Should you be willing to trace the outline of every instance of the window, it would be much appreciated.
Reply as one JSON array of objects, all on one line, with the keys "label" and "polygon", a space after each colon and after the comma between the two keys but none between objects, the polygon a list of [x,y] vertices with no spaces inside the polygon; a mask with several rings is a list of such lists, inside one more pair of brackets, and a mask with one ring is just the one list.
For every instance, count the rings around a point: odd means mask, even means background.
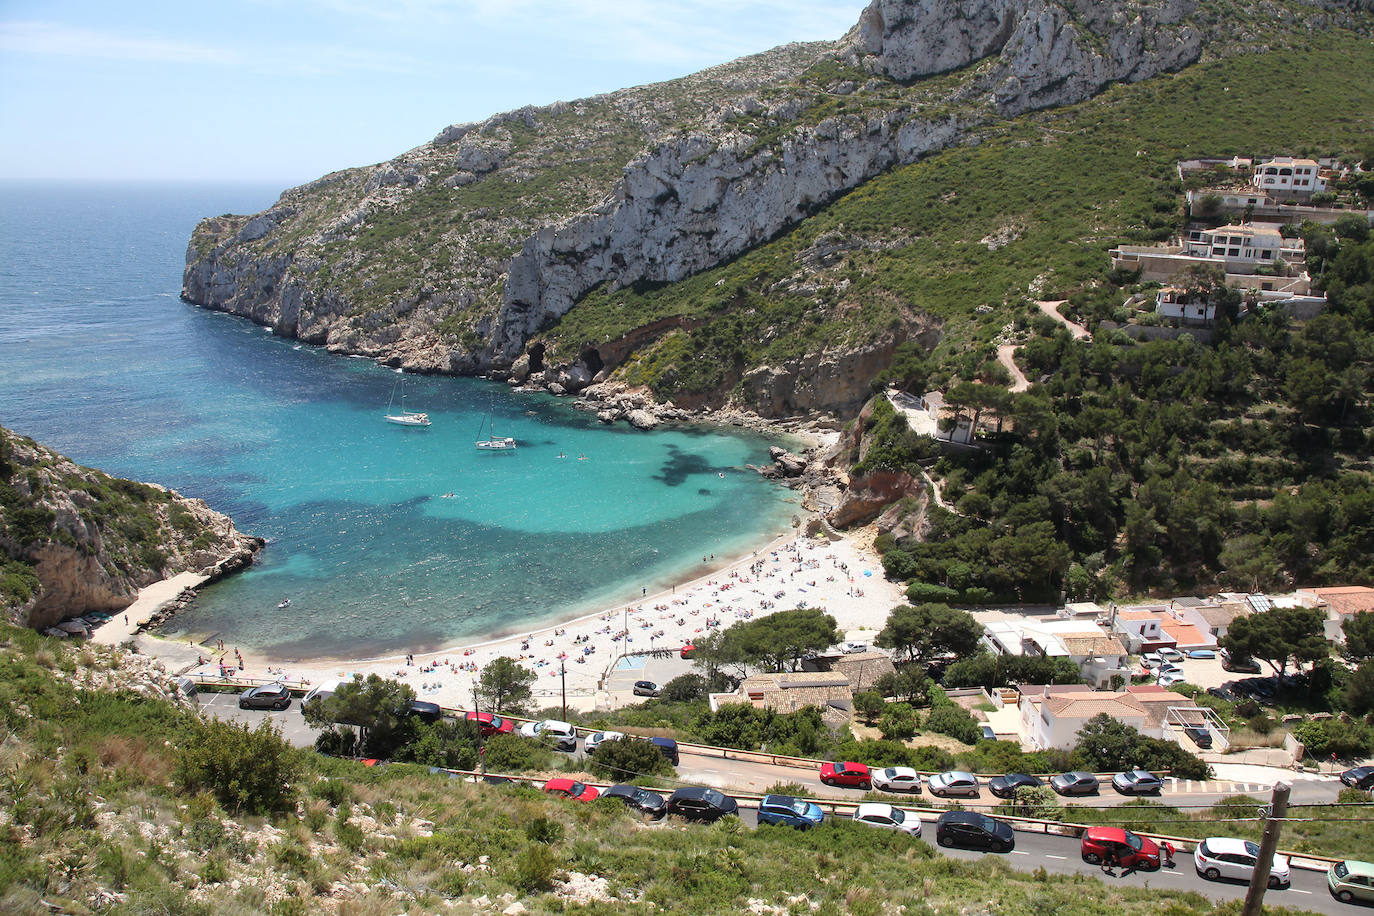
[{"label": "window", "polygon": [[1228,251],[1228,256],[1232,257],[1236,257],[1240,256],[1240,248],[1230,248]]},{"label": "window", "polygon": [[1215,256],[1224,256],[1225,252],[1225,249],[1221,247],[1214,247],[1212,250],[1212,254]]},{"label": "window", "polygon": [[1263,250],[1261,253],[1261,258],[1265,260],[1272,260],[1273,256],[1272,250]]}]

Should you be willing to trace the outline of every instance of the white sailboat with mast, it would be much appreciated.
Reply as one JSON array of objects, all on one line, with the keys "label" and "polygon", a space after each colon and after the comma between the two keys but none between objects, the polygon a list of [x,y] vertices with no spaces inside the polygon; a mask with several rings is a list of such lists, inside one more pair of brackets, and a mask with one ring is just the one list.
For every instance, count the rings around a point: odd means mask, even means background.
[{"label": "white sailboat with mast", "polygon": [[[384,418],[388,423],[414,428],[425,428],[431,425],[431,421],[425,412],[408,411],[405,407],[404,396],[404,378],[398,380],[393,387],[392,395]],[[399,412],[392,410],[399,389],[400,395],[400,408]]]},{"label": "white sailboat with mast", "polygon": [[[482,426],[479,426],[478,438],[475,443],[476,448],[485,452],[513,452],[516,448],[516,441],[513,437],[505,436],[497,436],[494,431],[493,412],[489,411],[484,418]],[[481,437],[483,427],[489,431],[486,438]]]}]

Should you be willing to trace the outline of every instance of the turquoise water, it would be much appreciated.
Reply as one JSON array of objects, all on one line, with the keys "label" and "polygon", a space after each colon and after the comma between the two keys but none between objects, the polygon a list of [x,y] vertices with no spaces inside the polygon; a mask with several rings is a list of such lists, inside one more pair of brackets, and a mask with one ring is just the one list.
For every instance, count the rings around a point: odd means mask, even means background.
[{"label": "turquoise water", "polygon": [[[164,483],[232,515],[240,529],[269,539],[255,568],[212,586],[168,627],[169,635],[213,637],[287,658],[426,650],[469,637],[517,629],[632,597],[700,569],[703,556],[736,554],[789,527],[793,495],[743,467],[767,461],[765,439],[702,427],[645,433],[603,425],[565,399],[510,392],[505,386],[478,380],[412,376],[275,337],[246,321],[193,308],[177,299],[186,240],[202,214],[253,211],[271,203],[274,189],[245,187],[64,187],[0,184],[0,423],[111,473]],[[402,377],[407,407],[428,412],[434,425],[421,431],[388,424],[381,417]],[[479,452],[473,443],[488,412],[498,434],[516,437],[520,447],[512,454]]]}]

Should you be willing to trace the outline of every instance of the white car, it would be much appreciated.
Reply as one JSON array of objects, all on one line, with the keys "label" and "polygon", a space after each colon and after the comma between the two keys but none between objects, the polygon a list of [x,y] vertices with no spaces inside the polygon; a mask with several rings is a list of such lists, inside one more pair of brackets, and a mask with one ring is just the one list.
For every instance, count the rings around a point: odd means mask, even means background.
[{"label": "white car", "polygon": [[906,792],[919,793],[921,789],[921,777],[917,771],[908,767],[891,767],[883,769],[871,771],[871,785],[875,789],[891,792]]},{"label": "white car", "polygon": [[1157,650],[1157,654],[1163,659],[1171,661],[1181,661],[1185,659],[1185,654],[1176,648],[1168,647]]},{"label": "white car", "polygon": [[[1210,837],[1199,844],[1194,853],[1195,869],[1199,875],[1209,880],[1227,878],[1249,881],[1258,861],[1259,849],[1257,844],[1251,841],[1232,838]],[[1291,879],[1289,861],[1287,857],[1275,855],[1273,859],[1268,884],[1270,888],[1288,887]]]},{"label": "white car", "polygon": [[943,797],[958,795],[976,799],[980,793],[980,784],[976,776],[965,771],[948,771],[928,777],[927,784],[932,795]]},{"label": "white car", "polygon": [[859,654],[867,651],[868,647],[865,642],[855,641],[849,641],[841,644],[840,649],[845,654]]},{"label": "white car", "polygon": [[622,739],[626,736],[622,733],[617,731],[599,731],[585,738],[584,743],[584,750],[589,754],[593,752],[603,742]]},{"label": "white car", "polygon": [[1141,665],[1148,670],[1155,668],[1162,664],[1164,660],[1159,653],[1155,652],[1145,653],[1141,658]]},{"label": "white car", "polygon": [[896,830],[912,836],[921,836],[921,822],[919,817],[884,803],[865,803],[859,805],[853,815],[853,820],[857,823],[880,828]]},{"label": "white car", "polygon": [[1157,679],[1157,685],[1163,687],[1169,687],[1185,681],[1186,677],[1179,671],[1171,671],[1161,674]]},{"label": "white car", "polygon": [[569,723],[558,720],[541,720],[536,722],[531,722],[521,726],[520,733],[524,737],[534,739],[546,739],[552,742],[553,746],[559,750],[569,751],[576,750],[577,744],[577,739],[575,727]]}]

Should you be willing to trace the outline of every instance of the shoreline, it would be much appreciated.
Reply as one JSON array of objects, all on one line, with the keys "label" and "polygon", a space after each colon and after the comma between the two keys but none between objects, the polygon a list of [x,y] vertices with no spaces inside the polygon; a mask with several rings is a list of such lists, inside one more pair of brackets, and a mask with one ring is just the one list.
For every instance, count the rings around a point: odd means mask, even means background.
[{"label": "shoreline", "polygon": [[569,706],[585,710],[611,705],[612,699],[606,688],[623,657],[676,648],[737,622],[799,607],[816,607],[834,616],[842,637],[872,639],[884,624],[892,607],[906,600],[901,586],[884,579],[880,560],[862,537],[810,538],[799,532],[785,532],[758,546],[648,594],[571,617],[542,621],[532,628],[456,641],[434,651],[398,652],[382,656],[286,660],[220,643],[213,649],[143,633],[139,648],[182,673],[278,680],[305,687],[330,679],[377,674],[411,684],[419,699],[459,708],[468,708],[479,671],[495,657],[509,657],[537,674],[530,707],[553,705],[565,680]]}]

